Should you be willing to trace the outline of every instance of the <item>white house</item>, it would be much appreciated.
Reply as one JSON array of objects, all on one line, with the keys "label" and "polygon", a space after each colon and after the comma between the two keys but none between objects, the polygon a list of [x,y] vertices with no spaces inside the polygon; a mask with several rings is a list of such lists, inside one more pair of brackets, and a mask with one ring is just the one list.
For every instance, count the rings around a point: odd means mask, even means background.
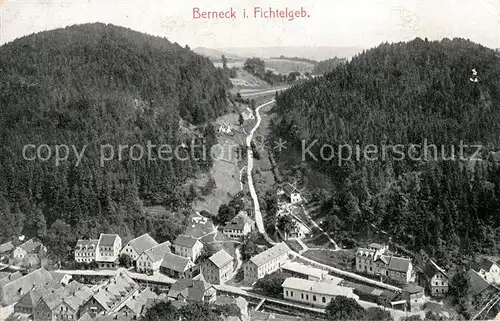
[{"label": "white house", "polygon": [[296,204],[302,202],[303,200],[300,193],[295,187],[288,183],[286,183],[277,191],[278,201],[280,204],[285,203]]},{"label": "white house", "polygon": [[14,260],[21,260],[31,266],[39,266],[41,261],[41,257],[47,250],[45,246],[40,242],[34,239],[29,239],[29,240],[15,248],[13,252],[13,256]]},{"label": "white house", "polygon": [[75,247],[75,261],[81,263],[81,262],[88,263],[89,263],[96,260],[97,247],[98,245],[99,240],[97,239],[88,239],[90,240],[79,239]]},{"label": "white house", "polygon": [[282,242],[270,248],[265,251],[258,254],[243,264],[244,281],[248,284],[252,284],[259,279],[280,269],[282,265],[290,260],[289,255],[291,251],[289,247],[284,243]]},{"label": "white house", "polygon": [[144,251],[139,257],[136,262],[136,270],[141,273],[153,274],[159,272],[161,264],[166,254],[171,252],[170,245],[172,244],[168,241],[157,245],[151,248]]},{"label": "white house", "polygon": [[175,254],[185,257],[191,258],[194,263],[201,254],[203,248],[203,244],[197,239],[186,235],[179,235],[176,239],[173,244]]},{"label": "white house", "polygon": [[118,268],[118,260],[121,248],[122,248],[122,241],[119,235],[115,234],[100,234],[100,235],[97,247],[96,257],[96,261],[99,267],[103,269],[110,268]]},{"label": "white house", "polygon": [[232,256],[223,249],[214,254],[208,259],[204,261],[201,265],[201,270],[206,281],[212,284],[222,284],[231,278],[234,267],[234,260]]},{"label": "white house", "polygon": [[245,236],[253,230],[255,223],[252,219],[250,219],[245,211],[240,211],[231,221],[227,222],[221,227],[223,234],[231,238],[240,238]]},{"label": "white house", "polygon": [[299,278],[290,277],[285,279],[282,285],[283,289],[283,295],[285,300],[289,300],[307,304],[323,308],[327,306],[329,302],[337,296],[343,296],[357,300],[360,298],[353,293],[353,289],[328,282],[321,282],[308,280]]},{"label": "white house", "polygon": [[485,258],[481,258],[478,262],[474,262],[471,268],[475,271],[485,279],[489,282],[498,283],[496,284],[500,283],[500,270],[499,265],[489,259]]},{"label": "white house", "polygon": [[140,236],[129,241],[123,248],[120,253],[120,255],[124,254],[130,256],[133,261],[136,261],[139,256],[146,250],[159,244],[148,234],[144,234]]}]

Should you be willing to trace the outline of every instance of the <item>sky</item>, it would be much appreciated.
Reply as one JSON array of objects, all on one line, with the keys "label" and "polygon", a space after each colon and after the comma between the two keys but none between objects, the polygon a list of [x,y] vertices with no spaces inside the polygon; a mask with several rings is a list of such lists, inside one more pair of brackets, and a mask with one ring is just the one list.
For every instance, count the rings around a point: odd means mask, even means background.
[{"label": "sky", "polygon": [[[492,48],[500,48],[500,0],[287,0],[211,0],[57,0],[0,0],[0,45],[25,35],[75,24],[94,22],[110,23],[167,38],[171,41],[194,48],[199,46],[221,49],[227,47],[325,46],[370,48],[382,42],[397,42],[426,37],[430,40],[458,37],[466,38]],[[278,9],[305,9],[311,17],[292,20],[242,18],[242,9],[252,14],[254,6]],[[195,7],[208,11],[234,9],[238,16],[234,19],[202,20],[193,18],[193,11]]]}]

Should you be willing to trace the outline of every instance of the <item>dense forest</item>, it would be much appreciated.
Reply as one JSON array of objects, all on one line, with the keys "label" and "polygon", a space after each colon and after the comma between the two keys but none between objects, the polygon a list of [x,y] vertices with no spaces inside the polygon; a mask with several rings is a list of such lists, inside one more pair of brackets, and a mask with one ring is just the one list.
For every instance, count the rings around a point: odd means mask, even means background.
[{"label": "dense forest", "polygon": [[339,64],[344,63],[347,61],[345,58],[341,58],[335,57],[333,58],[317,62],[314,67],[311,73],[314,75],[319,75],[327,73],[333,71]]},{"label": "dense forest", "polygon": [[[308,162],[327,175],[336,187],[334,196],[324,202],[325,228],[337,234],[347,230],[352,234],[365,235],[370,225],[385,231],[398,243],[413,251],[421,251],[440,260],[444,264],[474,253],[498,254],[497,241],[500,236],[500,167],[492,153],[500,148],[500,59],[493,50],[463,39],[429,41],[418,38],[408,43],[384,44],[355,56],[350,62],[338,65],[332,72],[291,88],[277,97],[277,111],[276,134],[288,140],[301,149],[302,139],[308,143],[319,140],[310,151],[319,161],[306,152]],[[400,144],[404,150],[411,144],[425,145],[425,141],[438,147],[438,152],[430,151],[435,157],[423,157],[412,160],[390,151],[385,159],[380,158],[348,157],[348,151],[335,147],[343,144],[365,147],[370,143],[379,147]],[[464,148],[464,159],[449,160],[453,144],[458,159],[460,140],[468,145],[483,144],[477,160],[468,159],[476,149]],[[330,160],[319,159],[321,144],[331,144],[335,149]],[[445,153],[440,153],[440,144],[445,144]],[[416,150],[421,156],[424,150]]]},{"label": "dense forest", "polygon": [[[215,131],[207,122],[226,111],[228,78],[207,59],[163,38],[151,36],[113,25],[85,24],[39,33],[21,38],[0,47],[0,229],[4,238],[23,233],[30,236],[37,235],[43,238],[52,232],[58,235],[69,229],[73,236],[96,236],[100,232],[118,232],[124,237],[144,231],[146,225],[160,227],[142,212],[142,200],[147,204],[161,204],[174,211],[182,208],[186,198],[181,187],[186,180],[200,170],[206,170],[210,165],[210,159],[159,160],[156,149],[152,150],[154,161],[144,157],[139,160],[140,150],[136,149],[132,157],[127,148],[119,162],[116,149],[113,160],[100,164],[101,146],[107,144],[113,146],[138,144],[144,147],[144,156],[148,140],[154,145],[168,144],[175,148],[180,145],[189,148],[193,140],[200,144],[203,139],[209,145],[214,143]],[[23,148],[26,144],[55,146],[63,143],[70,147],[70,157],[56,166],[53,156],[47,161],[28,161],[23,158]],[[72,147],[80,151],[87,145],[83,158],[77,166]],[[41,153],[46,157],[47,149]],[[168,218],[158,218],[162,222]]]}]

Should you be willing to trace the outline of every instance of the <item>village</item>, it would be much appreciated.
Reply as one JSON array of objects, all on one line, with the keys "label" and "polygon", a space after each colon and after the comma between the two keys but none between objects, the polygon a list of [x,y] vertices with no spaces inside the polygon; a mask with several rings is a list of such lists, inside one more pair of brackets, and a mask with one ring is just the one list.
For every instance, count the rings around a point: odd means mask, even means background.
[{"label": "village", "polygon": [[[320,262],[316,262],[301,255],[307,247],[302,241],[310,236],[311,230],[298,213],[306,201],[302,193],[288,182],[275,191],[279,206],[278,215],[291,217],[292,228],[279,232],[283,241],[270,246],[262,246],[262,251],[242,263],[241,253],[223,248],[206,256],[206,241],[198,232],[205,227],[214,228],[209,219],[198,214],[192,217],[192,227],[171,242],[159,243],[147,233],[125,242],[116,234],[101,234],[96,239],[79,239],[74,249],[74,262],[79,269],[47,271],[42,265],[47,248],[35,239],[0,244],[2,267],[0,274],[0,299],[4,310],[11,309],[16,320],[136,320],[157,302],[171,301],[178,305],[194,302],[231,303],[241,311],[240,320],[255,320],[253,316],[267,314],[267,320],[274,318],[279,306],[289,306],[306,315],[311,314],[319,318],[330,301],[339,296],[352,298],[365,307],[381,307],[395,316],[420,315],[431,310],[438,315],[447,313],[446,304],[451,278],[450,273],[431,260],[422,265],[415,265],[411,258],[395,254],[387,245],[374,243],[351,250],[331,249],[332,253],[353,251],[352,272],[344,271]],[[469,274],[474,302],[480,306],[500,296],[500,267],[486,258],[470,267]],[[222,239],[228,242],[240,242],[256,231],[256,223],[247,212],[242,211],[231,220],[215,229],[214,239]],[[280,297],[274,297],[257,289],[259,283],[277,274],[284,275]],[[283,315],[279,320],[299,320],[295,317]],[[296,244],[301,244],[304,248],[297,251]]]}]

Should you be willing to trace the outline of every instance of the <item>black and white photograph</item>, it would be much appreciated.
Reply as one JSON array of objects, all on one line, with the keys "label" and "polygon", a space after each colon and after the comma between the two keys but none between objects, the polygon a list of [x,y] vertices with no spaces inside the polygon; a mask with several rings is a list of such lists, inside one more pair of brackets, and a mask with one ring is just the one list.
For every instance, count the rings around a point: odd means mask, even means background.
[{"label": "black and white photograph", "polygon": [[0,0],[0,321],[397,321],[500,320],[500,0],[182,0]]}]

